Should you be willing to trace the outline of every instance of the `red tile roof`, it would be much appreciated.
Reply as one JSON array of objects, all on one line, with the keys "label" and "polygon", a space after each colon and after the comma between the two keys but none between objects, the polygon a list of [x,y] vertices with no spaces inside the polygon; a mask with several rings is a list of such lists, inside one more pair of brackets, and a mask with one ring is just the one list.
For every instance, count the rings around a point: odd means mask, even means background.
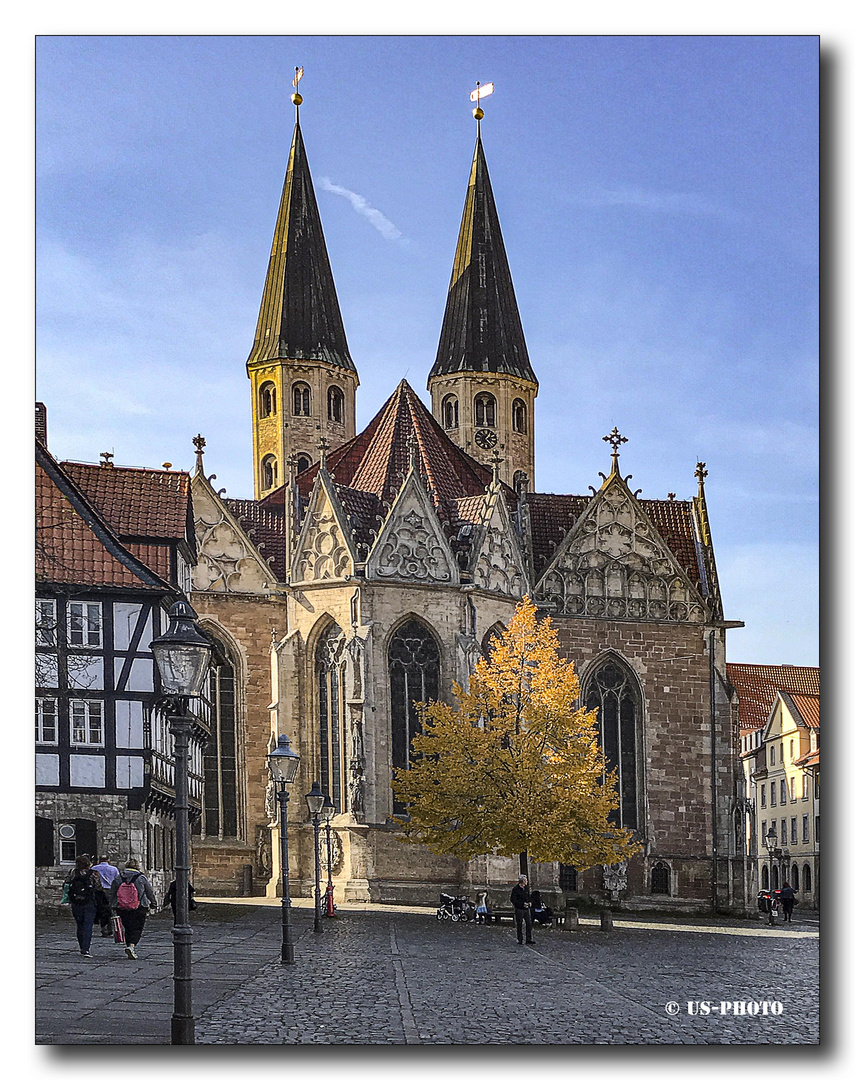
[{"label": "red tile roof", "polygon": [[791,694],[805,694],[818,697],[820,690],[820,668],[786,665],[766,665],[727,663],[728,679],[736,689],[739,700],[739,730],[747,730],[765,726],[779,690],[787,691]]},{"label": "red tile roof", "polygon": [[805,768],[810,767],[820,767],[820,751],[818,747],[817,749],[810,751],[798,759],[793,763],[794,765]]},{"label": "red tile roof", "polygon": [[819,695],[810,695],[790,692],[789,696],[792,700],[805,723],[808,728],[815,729],[820,729],[820,700]]},{"label": "red tile roof", "polygon": [[224,502],[243,530],[259,551],[279,581],[284,581],[286,568],[284,516],[282,510],[268,506],[261,501],[225,498]]},{"label": "red tile roof", "polygon": [[85,496],[45,449],[37,444],[35,477],[36,487],[36,579],[38,583],[71,584],[96,587],[102,586],[174,592],[172,588],[125,548]]},{"label": "red tile roof", "polygon": [[181,540],[187,536],[190,501],[190,477],[187,472],[124,467],[106,467],[75,462],[63,462],[62,467],[104,517],[114,532],[123,538]]}]

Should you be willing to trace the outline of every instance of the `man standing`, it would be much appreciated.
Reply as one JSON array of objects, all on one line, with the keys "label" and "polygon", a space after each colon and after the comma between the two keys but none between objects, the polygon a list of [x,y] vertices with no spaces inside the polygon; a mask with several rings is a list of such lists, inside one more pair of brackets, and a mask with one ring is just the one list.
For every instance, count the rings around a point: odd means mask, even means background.
[{"label": "man standing", "polygon": [[795,900],[794,890],[790,885],[788,881],[785,881],[783,887],[780,891],[780,900],[783,908],[784,922],[788,921],[792,922],[792,916]]},{"label": "man standing", "polygon": [[119,869],[110,863],[108,856],[102,856],[92,869],[96,871],[100,878],[103,892],[99,897],[96,893],[97,912],[96,917],[101,929],[101,936],[106,937],[112,936],[112,919],[110,906],[107,898],[110,893],[114,881],[119,875]]},{"label": "man standing", "polygon": [[526,875],[519,875],[518,883],[513,889],[510,897],[514,910],[514,915],[518,944],[523,945],[523,924],[525,924],[526,933],[525,944],[531,945],[535,943],[532,938],[531,900]]}]

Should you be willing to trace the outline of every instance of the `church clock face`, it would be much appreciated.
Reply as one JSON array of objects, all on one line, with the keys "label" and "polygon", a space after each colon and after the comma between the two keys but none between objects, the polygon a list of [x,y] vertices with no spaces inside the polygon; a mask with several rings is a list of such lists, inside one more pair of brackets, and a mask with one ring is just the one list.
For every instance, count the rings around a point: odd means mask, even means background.
[{"label": "church clock face", "polygon": [[489,429],[481,429],[476,432],[475,441],[478,446],[483,449],[491,449],[497,444],[497,436],[495,432]]}]

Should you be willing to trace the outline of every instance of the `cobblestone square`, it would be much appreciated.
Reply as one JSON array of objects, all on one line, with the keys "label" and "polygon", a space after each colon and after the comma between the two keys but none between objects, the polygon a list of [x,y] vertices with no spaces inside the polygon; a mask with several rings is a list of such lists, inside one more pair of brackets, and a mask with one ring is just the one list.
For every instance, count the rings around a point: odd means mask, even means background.
[{"label": "cobblestone square", "polygon": [[[682,923],[618,916],[613,932],[602,932],[594,919],[584,919],[578,930],[540,929],[534,946],[518,946],[511,926],[440,923],[428,913],[367,907],[324,920],[323,934],[314,934],[308,907],[294,907],[297,963],[288,967],[279,963],[280,911],[277,904],[201,904],[194,926],[194,1006],[198,1044],[816,1044],[819,1038],[818,925],[814,922],[773,929],[761,923],[719,919]],[[149,920],[131,981],[124,978],[130,965],[121,947],[95,936],[92,961],[78,956],[72,921],[64,916],[40,916],[37,925],[37,1043],[168,1043],[172,1005],[171,919],[163,913]],[[722,1003],[757,1002],[758,1015],[723,1013]],[[762,1002],[780,1002],[778,1015]],[[82,965],[94,978],[78,978]]]}]

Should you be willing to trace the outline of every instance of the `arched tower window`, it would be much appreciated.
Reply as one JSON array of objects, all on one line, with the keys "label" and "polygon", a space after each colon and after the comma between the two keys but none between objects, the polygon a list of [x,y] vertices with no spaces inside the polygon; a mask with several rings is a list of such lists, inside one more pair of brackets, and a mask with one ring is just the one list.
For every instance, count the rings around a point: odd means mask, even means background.
[{"label": "arched tower window", "polygon": [[[421,730],[415,703],[439,699],[440,655],[436,641],[424,625],[416,619],[410,619],[397,629],[390,642],[388,656],[391,702],[392,762],[393,768],[404,769],[409,767],[411,739]],[[393,812],[402,813],[405,807],[395,799]]]},{"label": "arched tower window", "polygon": [[269,417],[276,414],[276,388],[274,384],[268,381],[262,384],[259,391],[259,410],[261,418]]},{"label": "arched tower window", "polygon": [[612,812],[612,821],[618,826],[638,829],[639,767],[637,744],[637,727],[641,713],[641,697],[637,682],[630,672],[615,660],[608,658],[594,673],[589,683],[585,703],[587,709],[598,709],[601,744],[606,757],[608,768],[617,772],[620,802],[617,810]]},{"label": "arched tower window", "polygon": [[475,424],[479,427],[496,427],[496,401],[492,394],[484,392],[477,395],[475,399]]},{"label": "arched tower window", "polygon": [[442,412],[442,419],[443,427],[447,430],[459,428],[459,403],[457,398],[454,394],[446,396],[443,400],[441,408]]},{"label": "arched tower window", "polygon": [[670,869],[667,864],[660,862],[653,867],[651,874],[651,894],[667,895],[671,895],[670,874]]},{"label": "arched tower window", "polygon": [[298,454],[296,462],[296,471],[298,474],[304,471],[310,467],[312,463],[311,458],[306,454]]},{"label": "arched tower window", "polygon": [[513,401],[512,410],[512,426],[514,432],[525,434],[527,431],[527,410],[525,402],[518,398]]},{"label": "arched tower window", "polygon": [[321,636],[315,652],[315,665],[317,688],[320,761],[320,782],[323,791],[329,794],[339,813],[346,812],[344,716],[345,688],[345,640],[343,632],[337,624],[333,624]]},{"label": "arched tower window", "polygon": [[217,642],[214,658],[208,673],[206,688],[202,696],[200,710],[203,718],[211,733],[205,746],[202,765],[203,781],[203,811],[201,817],[194,825],[194,832],[210,839],[234,839],[240,837],[238,803],[237,669],[238,665],[228,648]]},{"label": "arched tower window", "polygon": [[310,387],[305,383],[294,383],[292,390],[293,412],[294,416],[310,416],[311,392]]},{"label": "arched tower window", "polygon": [[341,423],[343,419],[344,403],[344,395],[340,388],[333,386],[328,389],[328,419],[334,422]]},{"label": "arched tower window", "polygon": [[278,482],[278,464],[274,455],[266,455],[263,459],[261,464],[262,482],[262,489],[267,490],[276,486]]}]

